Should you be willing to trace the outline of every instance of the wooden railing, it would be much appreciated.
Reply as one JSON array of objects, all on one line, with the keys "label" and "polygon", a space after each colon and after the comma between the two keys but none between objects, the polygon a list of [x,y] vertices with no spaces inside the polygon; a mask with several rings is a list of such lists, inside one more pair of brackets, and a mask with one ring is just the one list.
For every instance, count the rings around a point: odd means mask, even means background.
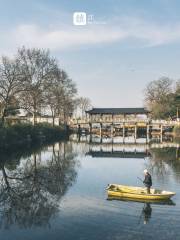
[{"label": "wooden railing", "polygon": [[152,125],[158,125],[171,126],[180,125],[180,121],[168,120],[159,120],[141,119],[137,118],[131,119],[113,118],[115,119],[102,119],[104,118],[98,119],[91,119],[85,118],[87,119],[74,119],[70,120],[70,124],[75,125],[81,124],[98,123],[112,123],[116,124],[127,123],[142,123]]}]

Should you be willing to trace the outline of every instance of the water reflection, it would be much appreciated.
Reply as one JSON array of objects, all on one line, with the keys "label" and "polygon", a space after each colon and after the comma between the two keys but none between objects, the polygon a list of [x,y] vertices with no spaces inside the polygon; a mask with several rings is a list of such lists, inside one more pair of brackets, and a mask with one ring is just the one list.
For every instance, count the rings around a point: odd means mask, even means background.
[{"label": "water reflection", "polygon": [[29,228],[35,225],[38,226],[49,226],[50,219],[58,213],[59,209],[60,200],[67,191],[70,186],[75,182],[77,174],[77,168],[78,162],[72,148],[72,144],[59,143],[48,148],[33,152],[31,155],[24,157],[19,153],[15,159],[15,153],[12,161],[11,155],[4,153],[3,155],[3,161],[0,166],[0,175],[1,179],[0,192],[0,224],[1,228],[8,228],[12,225],[15,224],[22,228]]},{"label": "water reflection", "polygon": [[[165,143],[147,144],[144,142],[126,142],[125,144],[115,139],[113,143],[107,139],[100,143],[89,142],[85,139],[77,140],[73,139],[65,143],[58,143],[49,147],[38,149],[24,149],[7,153],[0,153],[1,160],[0,171],[0,177],[1,181],[0,190],[0,221],[1,227],[0,231],[4,239],[14,239],[14,233],[17,235],[16,239],[57,239],[61,238],[69,240],[74,239],[145,239],[164,239],[164,235],[169,239],[179,239],[179,223],[180,207],[179,200],[180,196],[179,185],[180,166],[179,155],[179,146],[172,143]],[[142,184],[137,180],[137,176],[142,177],[143,171],[146,165],[152,170],[153,186],[163,189],[171,190],[176,192],[176,196],[173,198],[174,202],[134,202],[124,199],[112,201],[107,201],[105,187],[111,182],[129,185],[137,185]],[[161,182],[162,176],[165,184]],[[12,228],[8,231],[3,229]]]},{"label": "water reflection", "polygon": [[139,158],[145,159],[145,167],[148,168],[152,175],[157,177],[160,181],[167,181],[168,176],[173,172],[177,180],[180,181],[180,144],[173,142],[151,142],[147,144],[144,140],[140,139],[139,138],[139,142],[135,142],[133,138],[130,137],[126,139],[126,143],[123,143],[121,137],[114,137],[113,140],[108,138],[104,138],[101,142],[98,136],[94,135],[90,137],[94,140],[89,143],[89,137],[86,135],[80,138],[76,135],[74,135],[71,140],[75,141],[82,142],[87,144],[88,148],[85,154],[94,158],[136,158],[141,159]]},{"label": "water reflection", "polygon": [[167,180],[167,176],[171,175],[171,171],[179,182],[180,178],[180,174],[179,176],[180,170],[180,149],[178,144],[177,147],[153,148],[153,147],[148,151],[150,152],[150,156],[147,162],[147,168],[150,169],[151,173],[152,173],[156,176],[162,181]]},{"label": "water reflection", "polygon": [[152,216],[153,205],[164,205],[173,206],[177,205],[170,199],[165,201],[151,200],[153,201],[139,200],[132,200],[127,198],[121,197],[114,197],[108,196],[107,200],[110,201],[128,202],[130,203],[131,202],[138,203],[142,205],[141,211],[138,218],[138,225],[142,223],[146,225],[147,224],[148,224]]},{"label": "water reflection", "polygon": [[144,222],[143,220],[144,224],[147,224],[149,221],[151,217],[152,211],[152,209],[150,203],[145,203],[142,211],[143,218]]}]

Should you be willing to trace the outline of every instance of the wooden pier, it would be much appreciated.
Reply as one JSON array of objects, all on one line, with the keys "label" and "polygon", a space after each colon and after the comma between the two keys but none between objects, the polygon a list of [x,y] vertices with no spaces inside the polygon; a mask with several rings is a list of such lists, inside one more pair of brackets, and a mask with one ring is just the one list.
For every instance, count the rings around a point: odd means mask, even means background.
[{"label": "wooden pier", "polygon": [[172,132],[172,130],[176,125],[180,125],[180,121],[157,120],[153,120],[150,116],[150,112],[143,108],[95,108],[86,112],[86,118],[79,120],[75,119],[71,121],[71,127],[76,129],[80,133],[97,134],[101,137],[106,135],[112,137],[117,135],[122,136],[124,140],[127,135],[134,135],[135,142],[138,136],[138,131],[143,131],[145,132],[147,143],[152,136],[160,138],[161,142],[162,142],[164,134],[165,136],[167,132]]}]

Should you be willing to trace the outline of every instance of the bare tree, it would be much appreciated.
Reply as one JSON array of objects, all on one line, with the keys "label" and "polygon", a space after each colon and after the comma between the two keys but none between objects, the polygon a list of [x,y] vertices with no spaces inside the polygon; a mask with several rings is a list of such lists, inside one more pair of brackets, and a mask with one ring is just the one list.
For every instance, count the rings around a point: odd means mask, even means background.
[{"label": "bare tree", "polygon": [[33,122],[35,125],[37,115],[41,112],[41,108],[42,108],[45,102],[45,92],[48,87],[52,82],[51,80],[53,75],[57,68],[57,64],[55,59],[50,57],[49,52],[50,51],[39,49],[27,49],[24,47],[18,50],[18,56],[19,68],[23,77],[25,80],[25,92],[24,90],[20,97],[21,103],[21,107],[25,109],[30,113],[33,115]]},{"label": "bare tree", "polygon": [[56,77],[54,78],[53,82],[48,89],[46,99],[47,104],[50,108],[53,119],[54,119],[56,115],[59,119],[59,125],[62,123],[66,124],[69,116],[73,113],[75,106],[75,98],[77,93],[77,89],[75,83],[70,79],[65,71],[59,69],[56,73]]},{"label": "bare tree", "polygon": [[4,123],[4,119],[7,114],[8,114],[8,110],[11,105],[11,110],[14,109],[18,108],[17,100],[17,96],[23,89],[23,80],[19,72],[18,65],[18,61],[15,59],[11,60],[7,57],[3,57],[1,58],[0,71],[0,89],[1,115],[2,123]]},{"label": "bare tree", "polygon": [[14,113],[15,107],[26,110],[28,114],[33,115],[33,124],[35,124],[37,116],[41,115],[42,110],[50,111],[53,118],[53,125],[55,117],[59,117],[59,124],[63,123],[66,125],[69,116],[73,113],[75,106],[75,101],[77,90],[75,83],[69,78],[66,72],[60,69],[55,58],[50,57],[49,51],[41,49],[27,49],[23,46],[18,52],[15,58],[12,60],[6,57],[2,57],[2,62],[0,66],[0,106],[2,121],[4,123],[4,118],[9,112]]},{"label": "bare tree", "polygon": [[59,109],[63,120],[64,124],[67,124],[68,118],[70,115],[71,117],[75,108],[75,105],[76,99],[75,99],[77,92],[76,84],[70,79],[69,80],[68,75],[64,82],[63,87],[62,103],[63,103],[61,108]]},{"label": "bare tree", "polygon": [[163,77],[159,79],[151,82],[148,84],[145,90],[145,103],[148,109],[151,111],[154,118],[163,118],[168,117],[169,114],[171,110],[171,103],[173,99],[172,84],[172,80],[166,77]]},{"label": "bare tree", "polygon": [[88,110],[92,107],[91,102],[89,98],[81,97],[77,99],[77,111],[80,110],[81,117],[83,118],[85,116],[85,112]]}]

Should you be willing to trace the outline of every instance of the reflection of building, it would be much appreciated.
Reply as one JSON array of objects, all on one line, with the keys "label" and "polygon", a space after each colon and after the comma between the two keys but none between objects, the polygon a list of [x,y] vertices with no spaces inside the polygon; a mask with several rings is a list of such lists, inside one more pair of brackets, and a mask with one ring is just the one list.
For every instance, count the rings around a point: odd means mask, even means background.
[{"label": "reflection of building", "polygon": [[[179,159],[179,154],[180,144],[174,143],[173,142],[155,143],[152,142],[148,144],[142,139],[140,139],[140,141],[135,142],[133,138],[127,138],[127,142],[123,142],[122,137],[114,137],[113,139],[109,138],[103,138],[103,139],[95,135],[79,135],[75,134],[70,136],[71,141],[82,143],[83,143],[87,146],[86,150],[86,154],[91,156],[94,157],[109,157],[130,158],[144,158],[151,155],[152,151],[154,153],[153,149],[157,149],[156,153],[157,152],[161,152],[161,149],[164,149],[166,157],[167,155],[166,150],[169,149],[174,149],[174,152],[176,156],[175,159]],[[170,155],[167,157],[171,159]]]},{"label": "reflection of building", "polygon": [[119,144],[115,143],[117,144],[90,144],[89,146],[89,150],[86,154],[91,156],[94,157],[98,157],[117,158],[144,158],[150,155],[148,149],[148,145],[144,144],[122,144],[124,143]]},{"label": "reflection of building", "polygon": [[112,158],[144,158],[148,156],[148,152],[135,152],[119,151],[110,151],[112,152],[103,151],[105,152],[101,151],[90,151],[86,154],[91,156],[93,157],[97,157],[95,158],[99,157],[103,158],[105,157],[110,158],[114,157]]}]

